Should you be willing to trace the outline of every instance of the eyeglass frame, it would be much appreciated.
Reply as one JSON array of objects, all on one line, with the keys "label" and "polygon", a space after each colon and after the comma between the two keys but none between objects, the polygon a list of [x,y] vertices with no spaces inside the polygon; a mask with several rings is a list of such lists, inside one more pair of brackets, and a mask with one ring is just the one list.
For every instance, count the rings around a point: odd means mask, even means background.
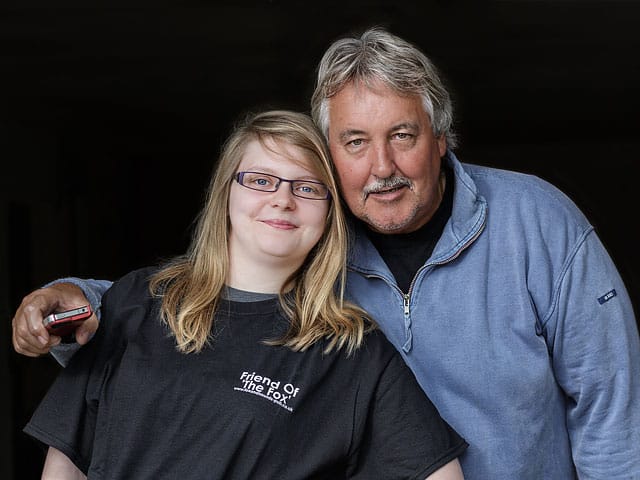
[{"label": "eyeglass frame", "polygon": [[[252,190],[267,193],[277,192],[282,182],[289,182],[291,193],[298,198],[302,198],[308,200],[330,200],[332,197],[328,185],[318,181],[295,179],[286,179],[275,175],[262,172],[252,171],[240,171],[235,174],[233,178],[239,185]],[[245,174],[255,174],[273,178],[278,180],[274,184],[273,189],[267,190],[256,188],[244,184],[243,182]],[[323,187],[327,190],[326,196],[322,198],[316,198],[301,196],[294,188],[294,183],[299,182],[306,184],[310,184],[319,185]]]}]

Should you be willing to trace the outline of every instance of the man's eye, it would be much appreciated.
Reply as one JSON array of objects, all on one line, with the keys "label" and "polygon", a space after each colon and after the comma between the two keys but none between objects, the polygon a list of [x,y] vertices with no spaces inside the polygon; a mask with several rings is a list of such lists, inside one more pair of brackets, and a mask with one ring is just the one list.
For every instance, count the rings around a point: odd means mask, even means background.
[{"label": "man's eye", "polygon": [[350,141],[349,141],[347,145],[355,147],[358,147],[362,145],[363,144],[363,140],[361,139],[355,139]]},{"label": "man's eye", "polygon": [[399,132],[395,134],[394,133],[394,137],[400,140],[402,140],[410,138],[411,136],[410,134],[403,132]]}]

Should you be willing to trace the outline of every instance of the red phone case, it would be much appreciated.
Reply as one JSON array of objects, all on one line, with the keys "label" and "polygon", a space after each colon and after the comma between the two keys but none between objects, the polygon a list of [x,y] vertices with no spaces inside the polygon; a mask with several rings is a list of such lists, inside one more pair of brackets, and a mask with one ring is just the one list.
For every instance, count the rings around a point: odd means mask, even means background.
[{"label": "red phone case", "polygon": [[62,337],[72,334],[81,323],[92,315],[90,304],[85,306],[66,311],[52,314],[43,319],[43,323],[49,332],[50,334]]}]

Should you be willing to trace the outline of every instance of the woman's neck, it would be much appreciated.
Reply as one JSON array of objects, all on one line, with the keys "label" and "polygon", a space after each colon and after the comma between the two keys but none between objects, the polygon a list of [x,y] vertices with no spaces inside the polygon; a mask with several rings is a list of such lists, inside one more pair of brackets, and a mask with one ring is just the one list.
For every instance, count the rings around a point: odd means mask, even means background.
[{"label": "woman's neck", "polygon": [[248,262],[241,260],[235,261],[231,257],[229,273],[225,284],[230,287],[241,290],[259,293],[276,294],[280,292],[287,281],[298,267],[289,265],[279,265],[275,263],[271,265],[252,265]]}]

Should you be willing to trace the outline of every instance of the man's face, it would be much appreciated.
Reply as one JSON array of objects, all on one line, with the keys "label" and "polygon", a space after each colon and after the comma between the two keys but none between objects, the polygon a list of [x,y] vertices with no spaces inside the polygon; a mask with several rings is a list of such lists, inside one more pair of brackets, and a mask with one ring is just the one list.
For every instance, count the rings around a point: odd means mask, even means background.
[{"label": "man's face", "polygon": [[354,215],[368,224],[373,230],[383,233],[406,233],[416,230],[428,222],[437,209],[443,194],[439,184],[441,158],[447,149],[444,136],[437,138],[433,134],[429,117],[425,111],[420,96],[403,97],[381,84],[373,88],[351,83],[329,99],[329,146],[338,174],[342,195]]}]

